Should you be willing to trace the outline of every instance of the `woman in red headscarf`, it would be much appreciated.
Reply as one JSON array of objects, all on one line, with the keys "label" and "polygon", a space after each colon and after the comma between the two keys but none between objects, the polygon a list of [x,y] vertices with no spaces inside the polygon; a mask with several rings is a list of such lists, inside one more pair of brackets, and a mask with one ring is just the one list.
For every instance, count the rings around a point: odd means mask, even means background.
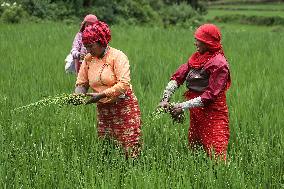
[{"label": "woman in red headscarf", "polygon": [[75,63],[75,71],[76,75],[78,74],[79,70],[85,55],[87,54],[86,48],[84,46],[82,42],[82,33],[87,26],[93,24],[97,21],[98,21],[97,17],[94,15],[90,14],[86,16],[85,17],[82,23],[79,31],[76,35],[73,41],[72,49],[71,50],[71,54]]},{"label": "woman in red headscarf", "polygon": [[[89,95],[91,97],[87,104],[96,103],[98,112],[98,134],[100,138],[110,137],[117,141],[124,149],[126,157],[135,157],[139,154],[140,148],[141,123],[140,110],[137,99],[134,94],[130,82],[130,66],[127,56],[121,51],[111,47],[108,45],[111,38],[111,33],[107,24],[98,20],[95,24],[89,26],[83,31],[82,38],[83,43],[88,52],[83,62],[77,78],[75,92],[77,94],[81,93]],[[94,93],[87,93],[88,88],[92,89]]]},{"label": "woman in red headscarf", "polygon": [[189,109],[190,113],[190,126],[188,134],[189,143],[190,147],[194,148],[198,145],[202,145],[210,157],[214,154],[215,156],[224,160],[226,159],[226,153],[230,134],[229,129],[228,108],[226,102],[226,92],[230,85],[230,77],[229,66],[224,54],[221,43],[221,34],[219,28],[212,24],[204,24],[197,29],[194,36],[197,50],[189,59],[187,63],[181,65],[178,69],[172,76],[169,83],[164,91],[160,106],[165,108],[169,108],[169,102],[170,98],[177,88],[185,82],[188,90],[186,91],[185,96],[187,101],[175,104],[173,108],[170,110],[173,117],[177,117],[185,110]]}]

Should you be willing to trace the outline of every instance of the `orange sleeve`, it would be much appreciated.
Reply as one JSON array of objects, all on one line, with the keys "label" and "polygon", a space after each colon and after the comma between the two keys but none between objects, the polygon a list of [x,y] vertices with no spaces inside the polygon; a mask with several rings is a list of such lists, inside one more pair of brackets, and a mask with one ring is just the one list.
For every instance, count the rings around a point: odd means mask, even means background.
[{"label": "orange sleeve", "polygon": [[105,93],[107,97],[116,97],[124,93],[125,93],[126,90],[130,88],[130,68],[129,61],[126,55],[122,53],[118,55],[114,61],[114,73],[117,79],[117,83],[111,87],[103,91],[103,93]]},{"label": "orange sleeve", "polygon": [[88,65],[86,61],[84,60],[80,68],[77,78],[76,85],[74,86],[80,86],[89,87],[88,71]]}]

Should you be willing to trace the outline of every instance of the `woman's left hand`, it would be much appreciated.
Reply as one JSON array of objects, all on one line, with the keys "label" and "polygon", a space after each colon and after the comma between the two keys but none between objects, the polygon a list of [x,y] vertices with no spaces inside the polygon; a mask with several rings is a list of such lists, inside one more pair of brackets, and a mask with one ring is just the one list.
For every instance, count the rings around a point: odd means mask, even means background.
[{"label": "woman's left hand", "polygon": [[103,93],[86,93],[86,95],[92,97],[85,103],[88,104],[97,103],[100,99],[104,98],[107,96]]}]

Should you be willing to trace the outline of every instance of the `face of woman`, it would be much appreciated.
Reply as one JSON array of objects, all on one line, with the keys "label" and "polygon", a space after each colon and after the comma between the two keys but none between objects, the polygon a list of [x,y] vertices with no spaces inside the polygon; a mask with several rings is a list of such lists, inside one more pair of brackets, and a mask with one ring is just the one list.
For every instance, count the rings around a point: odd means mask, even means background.
[{"label": "face of woman", "polygon": [[100,44],[96,42],[96,43],[91,44],[87,44],[83,45],[86,47],[88,53],[89,53],[93,56],[100,57],[103,53],[105,49],[105,48],[100,45]]},{"label": "face of woman", "polygon": [[93,24],[93,23],[87,21],[87,23],[86,21],[84,26],[86,27]]},{"label": "face of woman", "polygon": [[201,41],[197,39],[195,39],[195,46],[197,47],[197,51],[201,54],[203,54],[208,51],[208,48],[206,44]]}]

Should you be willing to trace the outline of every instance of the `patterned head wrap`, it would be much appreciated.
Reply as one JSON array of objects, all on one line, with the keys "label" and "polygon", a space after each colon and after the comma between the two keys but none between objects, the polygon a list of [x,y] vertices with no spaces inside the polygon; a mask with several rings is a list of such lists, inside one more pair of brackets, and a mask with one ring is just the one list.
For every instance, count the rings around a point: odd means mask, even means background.
[{"label": "patterned head wrap", "polygon": [[107,47],[107,46],[111,39],[111,32],[107,24],[101,21],[97,21],[96,23],[85,28],[82,35],[82,40],[83,44],[93,44],[97,42],[99,42],[102,47]]},{"label": "patterned head wrap", "polygon": [[194,35],[195,38],[200,41],[206,44],[208,48],[208,51],[203,54],[201,54],[198,52],[196,52],[189,58],[188,63],[190,67],[196,68],[200,68],[213,57],[220,53],[220,54],[224,55],[224,54],[221,43],[221,33],[218,27],[212,24],[204,24],[199,27],[196,31]]},{"label": "patterned head wrap", "polygon": [[98,20],[96,16],[91,14],[90,14],[86,16],[85,17],[82,23],[81,24],[80,32],[83,32],[84,31],[86,22],[93,23],[97,22]]}]

